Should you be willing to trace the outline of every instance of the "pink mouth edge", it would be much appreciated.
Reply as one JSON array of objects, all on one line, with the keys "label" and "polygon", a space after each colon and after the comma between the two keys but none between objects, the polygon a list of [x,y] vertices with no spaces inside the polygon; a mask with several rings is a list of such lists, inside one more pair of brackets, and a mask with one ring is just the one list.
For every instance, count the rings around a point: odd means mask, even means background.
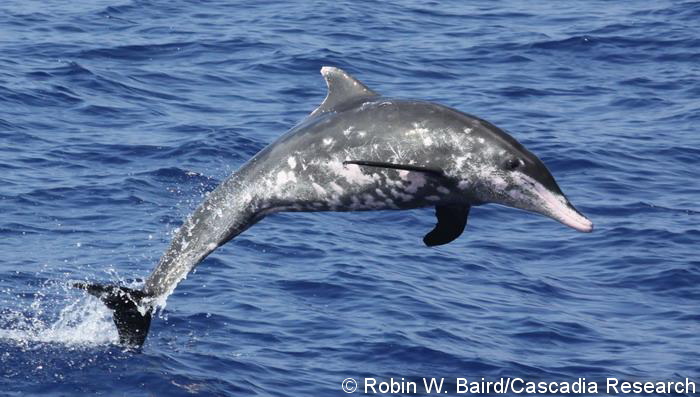
[{"label": "pink mouth edge", "polygon": [[531,192],[542,201],[534,211],[554,219],[561,223],[578,231],[586,233],[592,232],[593,228],[593,223],[586,217],[573,207],[566,197],[561,194],[554,193],[526,175],[520,174],[522,181],[532,189]]},{"label": "pink mouth edge", "polygon": [[565,225],[570,227],[578,231],[588,233],[593,230],[593,223],[587,218],[573,207],[565,197],[551,192],[539,184],[535,184],[535,188],[540,198],[544,201],[549,213],[548,215]]},{"label": "pink mouth edge", "polygon": [[582,215],[569,209],[566,214],[556,214],[555,219],[559,220],[563,224],[572,228],[578,231],[587,233],[592,232],[593,228],[593,223],[589,219]]},{"label": "pink mouth edge", "polygon": [[564,197],[557,197],[552,194],[547,194],[543,197],[551,212],[551,216],[563,224],[581,232],[590,233],[593,229],[593,223],[587,218],[572,207]]}]

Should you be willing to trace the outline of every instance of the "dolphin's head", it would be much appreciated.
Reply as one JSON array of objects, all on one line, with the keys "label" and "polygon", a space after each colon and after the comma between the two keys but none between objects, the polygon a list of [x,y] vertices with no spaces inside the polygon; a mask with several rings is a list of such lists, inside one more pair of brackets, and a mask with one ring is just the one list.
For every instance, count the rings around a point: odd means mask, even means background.
[{"label": "dolphin's head", "polygon": [[552,175],[540,159],[504,131],[486,121],[470,117],[470,127],[465,129],[465,155],[469,160],[461,161],[459,173],[462,177],[459,186],[471,190],[479,202],[500,204],[541,214],[554,219],[581,232],[591,232],[594,224],[573,206],[562,192]]}]

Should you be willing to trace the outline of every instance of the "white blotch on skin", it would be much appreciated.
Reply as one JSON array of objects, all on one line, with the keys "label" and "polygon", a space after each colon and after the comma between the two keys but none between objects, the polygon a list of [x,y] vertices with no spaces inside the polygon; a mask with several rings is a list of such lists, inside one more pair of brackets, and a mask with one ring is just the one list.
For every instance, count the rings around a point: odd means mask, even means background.
[{"label": "white blotch on skin", "polygon": [[426,179],[423,173],[418,172],[414,172],[402,170],[398,173],[402,180],[408,182],[408,185],[403,189],[409,193],[416,193],[419,188],[423,187],[426,183]]},{"label": "white blotch on skin", "polygon": [[428,197],[427,195],[426,200],[431,201],[439,201],[440,199],[440,197],[433,195],[429,196]]},{"label": "white blotch on skin", "polygon": [[362,168],[360,166],[353,164],[343,165],[339,160],[335,160],[328,163],[329,169],[334,173],[339,176],[343,177],[348,183],[353,184],[368,184],[374,181],[374,179],[371,175],[367,175],[362,172]]},{"label": "white blotch on skin", "polygon": [[420,123],[412,123],[413,128],[407,131],[406,131],[405,135],[409,137],[415,137],[420,138],[424,145],[429,146],[433,145],[433,141],[430,135],[430,131],[428,128],[424,128]]},{"label": "white blotch on skin", "polygon": [[336,193],[340,194],[344,193],[344,189],[335,182],[330,182],[330,186]]},{"label": "white blotch on skin", "polygon": [[466,190],[470,189],[471,185],[472,184],[467,181],[465,181],[463,180],[458,183],[458,188],[462,190]]},{"label": "white blotch on skin", "polygon": [[480,137],[479,139],[478,137],[478,141],[480,144],[484,144],[485,140],[484,139]]},{"label": "white blotch on skin", "polygon": [[531,207],[533,201],[527,196],[520,191],[515,189],[514,189],[512,190],[507,191],[507,194],[512,198],[518,203],[523,203],[528,202]]},{"label": "white blotch on skin", "polygon": [[326,190],[318,184],[314,182],[313,184],[312,182],[312,186],[317,193],[317,194],[322,195],[326,195]]},{"label": "white blotch on skin", "polygon": [[395,189],[391,189],[390,193],[393,197],[401,200],[406,202],[411,200],[413,199],[413,195],[403,193]]},{"label": "white blotch on skin", "polygon": [[333,144],[334,140],[331,138],[325,138],[323,139],[323,143],[325,146],[329,146]]},{"label": "white blotch on skin", "polygon": [[297,181],[295,174],[291,171],[288,172],[284,171],[279,171],[277,175],[276,180],[277,185],[284,185],[284,184]]},{"label": "white blotch on skin", "polygon": [[332,209],[337,209],[340,205],[341,207],[342,203],[338,194],[333,194],[331,198],[331,199],[328,200],[328,202]]},{"label": "white blotch on skin", "polygon": [[500,191],[504,190],[508,185],[507,181],[500,176],[498,175],[493,175],[491,179],[491,183],[495,190]]},{"label": "white blotch on skin", "polygon": [[211,251],[216,249],[217,247],[218,246],[214,243],[209,243],[207,246],[207,250]]},{"label": "white blotch on skin", "polygon": [[398,207],[393,200],[389,199],[387,199],[383,202],[385,203],[387,207],[392,208],[398,208]]},{"label": "white blotch on skin", "polygon": [[438,192],[442,194],[449,194],[450,192],[451,191],[443,186],[439,186],[437,189]]},{"label": "white blotch on skin", "polygon": [[472,128],[467,127],[463,129],[464,133],[469,134],[472,132]]},{"label": "white blotch on skin", "polygon": [[364,194],[363,196],[364,202],[363,204],[365,208],[379,208],[383,207],[383,203],[380,201],[376,201],[374,196],[373,196],[369,194]]},{"label": "white blotch on skin", "polygon": [[454,158],[456,168],[461,170],[467,160],[471,158],[471,153],[468,153],[463,156]]},{"label": "white blotch on skin", "polygon": [[290,156],[287,161],[288,164],[291,169],[295,169],[295,168],[297,164],[296,160],[294,157]]}]

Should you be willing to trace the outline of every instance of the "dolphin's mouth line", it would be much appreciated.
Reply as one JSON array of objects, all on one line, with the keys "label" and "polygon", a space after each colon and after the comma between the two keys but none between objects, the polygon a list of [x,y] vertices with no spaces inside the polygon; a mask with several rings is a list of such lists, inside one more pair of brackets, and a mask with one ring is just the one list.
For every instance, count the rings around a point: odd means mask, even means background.
[{"label": "dolphin's mouth line", "polygon": [[530,187],[535,196],[541,200],[547,211],[538,211],[578,231],[587,233],[593,231],[593,223],[587,218],[573,207],[565,197],[561,195],[552,192],[530,177],[520,173],[521,180]]}]

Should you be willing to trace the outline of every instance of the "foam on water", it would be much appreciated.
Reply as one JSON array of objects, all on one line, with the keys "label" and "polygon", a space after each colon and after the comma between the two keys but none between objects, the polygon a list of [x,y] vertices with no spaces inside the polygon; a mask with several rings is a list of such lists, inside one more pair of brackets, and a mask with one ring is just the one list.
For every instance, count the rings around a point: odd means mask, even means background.
[{"label": "foam on water", "polygon": [[46,311],[54,309],[55,303],[42,299],[39,294],[27,311],[12,311],[3,313],[2,325],[0,325],[0,339],[18,344],[27,347],[37,343],[63,344],[69,347],[87,347],[114,343],[118,342],[118,335],[112,321],[112,313],[98,299],[87,296],[76,300],[60,310],[56,318]]}]

